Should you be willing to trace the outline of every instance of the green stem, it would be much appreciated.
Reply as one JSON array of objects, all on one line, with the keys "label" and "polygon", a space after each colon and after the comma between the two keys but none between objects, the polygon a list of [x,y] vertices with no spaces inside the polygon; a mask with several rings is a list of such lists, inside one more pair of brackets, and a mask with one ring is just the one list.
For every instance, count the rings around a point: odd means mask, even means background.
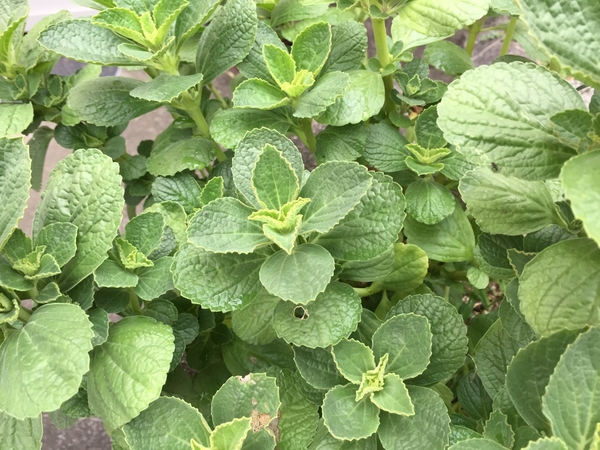
[{"label": "green stem", "polygon": [[129,298],[130,296],[129,305],[130,309],[137,315],[143,315],[142,311],[138,296],[137,295],[132,289],[129,289]]},{"label": "green stem", "polygon": [[511,43],[515,32],[518,20],[518,17],[512,16],[507,29],[506,34],[500,54],[501,57],[507,54],[510,48]]},{"label": "green stem", "polygon": [[21,307],[20,306],[18,319],[26,323],[30,319],[32,312],[26,308]]},{"label": "green stem", "polygon": [[384,291],[380,302],[375,311],[375,315],[381,320],[385,321],[385,319],[390,310],[392,309],[393,305],[388,298],[387,293],[387,291]]},{"label": "green stem", "polygon": [[210,131],[209,126],[200,108],[200,105],[192,98],[188,92],[184,92],[181,97],[181,104],[183,107],[194,121],[199,131],[203,137],[210,138]]},{"label": "green stem", "polygon": [[486,17],[479,20],[472,24],[469,28],[469,33],[467,43],[465,49],[469,56],[472,56],[476,44],[477,38],[483,27]]},{"label": "green stem", "polygon": [[127,215],[130,221],[131,220],[137,215],[136,205],[127,205]]},{"label": "green stem", "polygon": [[227,158],[225,154],[218,144],[214,146],[216,147],[215,148],[216,156],[218,161],[221,162],[225,161]]},{"label": "green stem", "polygon": [[376,282],[371,285],[371,286],[363,288],[360,288],[354,287],[355,292],[360,296],[358,297],[367,297],[384,290],[382,285],[377,282]]},{"label": "green stem", "polygon": [[[377,53],[377,57],[382,68],[384,68],[392,62],[392,58],[389,52],[387,40],[387,32],[385,23],[385,19],[379,18],[372,18],[373,31]],[[391,98],[390,94],[394,87],[393,76],[392,74],[383,77],[383,81],[385,89],[385,109],[388,113],[394,110],[395,106]]]},{"label": "green stem", "polygon": [[227,109],[230,107],[212,83],[209,83],[208,86],[209,89],[217,100],[221,103],[223,109]]},{"label": "green stem", "polygon": [[316,152],[316,139],[312,129],[312,119],[310,118],[300,119],[300,123],[302,128],[302,134],[305,136],[302,140],[311,151],[314,155]]}]

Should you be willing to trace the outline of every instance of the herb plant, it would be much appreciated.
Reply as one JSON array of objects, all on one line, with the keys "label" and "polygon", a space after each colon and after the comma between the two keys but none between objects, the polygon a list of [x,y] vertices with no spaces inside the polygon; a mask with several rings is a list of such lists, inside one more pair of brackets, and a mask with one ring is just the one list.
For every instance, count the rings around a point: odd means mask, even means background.
[{"label": "herb plant", "polygon": [[[100,11],[90,19],[73,19],[66,11],[47,18],[23,34],[28,12],[27,0],[0,0],[0,449],[40,450],[43,413],[58,427],[68,428],[81,418],[100,417],[115,450],[418,450],[594,450],[600,446],[600,95],[600,62],[600,4],[595,0],[402,0],[338,1],[336,5],[306,0],[91,0],[84,2]],[[174,118],[157,137],[129,150],[122,135],[129,121],[164,106]],[[500,55],[491,65],[475,67],[473,53],[479,36],[502,36]],[[42,180],[45,157],[51,140],[74,152],[56,165],[47,180]],[[29,236],[19,228],[32,189],[42,190]],[[145,70],[148,82],[124,76],[100,77],[102,65]],[[52,69],[61,56],[88,64],[72,76],[55,75]],[[468,33],[464,48],[449,39],[465,28]],[[508,54],[515,39],[530,57]]]}]

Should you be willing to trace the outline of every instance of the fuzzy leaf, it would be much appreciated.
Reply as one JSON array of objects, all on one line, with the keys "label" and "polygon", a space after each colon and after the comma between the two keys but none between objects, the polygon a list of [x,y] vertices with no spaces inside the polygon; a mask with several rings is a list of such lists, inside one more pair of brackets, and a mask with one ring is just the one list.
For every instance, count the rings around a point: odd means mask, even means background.
[{"label": "fuzzy leaf", "polygon": [[280,211],[285,204],[296,199],[299,189],[299,179],[292,166],[277,148],[271,145],[267,144],[263,149],[259,156],[252,174],[252,185],[255,191],[257,199],[262,208]]},{"label": "fuzzy leaf", "polygon": [[11,137],[19,134],[26,129],[33,120],[33,107],[31,103],[26,103],[24,104],[0,104],[0,138]]},{"label": "fuzzy leaf", "polygon": [[42,431],[43,427],[41,415],[37,417],[20,420],[0,411],[0,447],[8,449],[17,449],[40,450],[42,445]]},{"label": "fuzzy leaf", "polygon": [[364,150],[364,156],[371,165],[384,172],[397,172],[408,169],[405,162],[407,156],[411,153],[405,147],[408,142],[405,137],[390,125],[383,123],[370,125],[367,132],[366,146]]},{"label": "fuzzy leaf", "polygon": [[173,75],[163,73],[154,79],[137,87],[130,92],[130,96],[150,101],[165,103],[169,103],[180,95],[201,82],[203,78],[203,74],[197,74],[185,76]]},{"label": "fuzzy leaf", "polygon": [[431,180],[425,179],[419,179],[410,184],[406,190],[406,199],[407,203],[406,207],[407,213],[419,222],[428,225],[434,225],[440,222],[454,212],[455,206],[455,199],[450,190],[439,184]]},{"label": "fuzzy leaf", "polygon": [[367,438],[376,432],[379,426],[379,408],[371,402],[368,396],[356,401],[356,393],[358,386],[350,384],[345,386],[336,386],[327,393],[323,402],[322,411],[325,425],[331,434],[337,439],[350,440],[364,439]]},{"label": "fuzzy leaf", "polygon": [[[8,337],[0,348],[0,360],[4,361],[0,368],[0,382],[5,388],[0,391],[0,409],[18,419],[33,418],[38,417],[42,411],[53,411],[59,408],[62,403],[77,393],[84,374],[88,371],[90,363],[88,352],[92,349],[91,339],[94,335],[91,324],[86,315],[78,306],[69,304],[51,304],[42,306],[34,312],[25,326]],[[51,390],[47,385],[49,379],[53,380]]]},{"label": "fuzzy leaf", "polygon": [[291,55],[294,60],[297,71],[306,70],[317,77],[324,65],[330,53],[332,35],[330,25],[324,22],[318,22],[307,27],[301,32],[298,35],[294,41],[291,51]]},{"label": "fuzzy leaf", "polygon": [[370,348],[358,341],[352,339],[348,340],[344,339],[332,348],[332,352],[336,366],[345,378],[355,384],[360,384],[364,373],[371,370],[375,369],[375,361],[373,353]]},{"label": "fuzzy leaf", "polygon": [[244,81],[237,87],[234,93],[233,101],[236,108],[250,108],[262,110],[270,110],[280,107],[289,103],[287,95],[277,87],[264,80],[253,78]]}]

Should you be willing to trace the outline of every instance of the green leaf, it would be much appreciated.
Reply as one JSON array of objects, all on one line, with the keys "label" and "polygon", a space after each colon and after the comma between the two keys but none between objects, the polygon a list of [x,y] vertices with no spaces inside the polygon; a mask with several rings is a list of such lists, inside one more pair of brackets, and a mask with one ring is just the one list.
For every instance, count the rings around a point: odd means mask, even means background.
[{"label": "green leaf", "polygon": [[285,105],[289,103],[289,99],[285,93],[277,87],[271,84],[267,81],[256,78],[243,81],[234,91],[233,101],[236,108],[252,108],[262,110],[271,110]]},{"label": "green leaf", "polygon": [[405,221],[405,227],[404,231],[408,239],[408,243],[416,245],[425,251],[430,259],[446,262],[463,261],[467,261],[472,260],[475,241],[473,230],[466,215],[457,202],[454,212],[445,219],[435,225],[429,225],[421,224],[415,220],[409,217]]},{"label": "green leaf", "polygon": [[168,450],[189,450],[190,446],[189,440],[193,439],[202,445],[208,446],[210,437],[211,431],[203,416],[192,406],[180,399],[173,397],[161,397],[156,400],[144,411],[137,417],[123,427],[125,437],[132,450],[147,450],[157,448]]},{"label": "green leaf", "polygon": [[353,208],[357,206],[372,184],[372,178],[364,166],[349,162],[333,162],[320,165],[311,173],[300,193],[300,197],[312,199],[310,203],[303,209],[303,221],[300,232],[305,233],[313,231],[324,233],[331,229],[343,219]]},{"label": "green leaf", "polygon": [[332,354],[329,348],[318,348],[294,347],[294,359],[299,372],[306,382],[317,389],[329,389],[345,382],[343,377],[339,372]]},{"label": "green leaf", "polygon": [[44,126],[42,126],[34,131],[32,138],[28,142],[31,160],[31,171],[32,169],[31,180],[32,188],[37,191],[40,191],[42,184],[43,171],[46,154],[50,143],[54,135],[54,130]]},{"label": "green leaf", "polygon": [[30,280],[26,279],[23,275],[15,270],[8,264],[1,260],[0,261],[0,286],[8,289],[20,291],[27,291],[33,288],[34,284]]},{"label": "green leaf", "polygon": [[349,125],[342,127],[326,127],[322,132],[317,135],[316,142],[316,151],[315,158],[320,164],[329,161],[353,161],[359,158],[363,154],[367,138],[367,129],[360,123],[355,125]]},{"label": "green leaf", "polygon": [[165,103],[169,103],[185,92],[202,82],[203,76],[201,73],[187,76],[171,75],[161,73],[158,77],[133,89],[129,94],[133,97],[150,101]]},{"label": "green leaf", "polygon": [[[571,85],[554,73],[535,65],[516,62],[510,64],[500,63],[475,69],[464,74],[461,79],[451,85],[438,107],[439,118],[438,123],[448,141],[457,147],[460,152],[478,165],[491,166],[493,162],[503,175],[535,180],[557,177],[564,162],[577,153],[556,136],[550,119],[554,114],[570,109],[585,109],[581,96]],[[509,138],[497,134],[498,129],[511,130]],[[509,87],[506,83],[507,79],[513,80]]]},{"label": "green leaf", "polygon": [[175,25],[175,35],[177,36],[178,46],[180,46],[197,32],[207,21],[214,11],[218,6],[219,2],[215,0],[190,0],[188,5],[180,14]]},{"label": "green leaf", "polygon": [[455,206],[455,199],[450,190],[432,180],[424,179],[420,179],[410,184],[406,190],[406,205],[407,213],[419,222],[428,225],[434,225],[440,222],[454,212]]},{"label": "green leaf", "polygon": [[561,358],[550,378],[543,400],[543,412],[550,421],[553,434],[564,441],[568,448],[589,448],[595,438],[597,424],[600,422],[600,369],[597,364],[600,357],[597,343],[600,336],[600,328],[595,327],[580,335],[567,349]]},{"label": "green leaf", "polygon": [[37,235],[35,241],[35,247],[41,246],[45,246],[44,254],[52,255],[59,266],[63,266],[76,255],[76,242],[78,230],[76,226],[70,223],[65,222],[63,223],[56,223],[50,224],[41,229]]},{"label": "green leaf", "polygon": [[43,47],[62,56],[82,62],[91,64],[124,66],[131,65],[136,65],[140,63],[123,55],[118,47],[123,44],[128,42],[111,31],[94,24],[87,20],[67,20],[52,25],[40,33],[38,40]]},{"label": "green leaf", "polygon": [[272,325],[274,313],[277,306],[281,299],[262,291],[251,303],[243,308],[232,313],[232,329],[239,338],[251,344],[258,345],[264,345],[268,344],[277,338],[277,336]]},{"label": "green leaf", "polygon": [[489,0],[449,0],[443,6],[434,0],[414,0],[399,10],[399,16],[405,25],[423,35],[435,37],[444,37],[452,35],[457,31],[474,22],[487,14],[489,7]]},{"label": "green leaf", "polygon": [[254,43],[257,27],[256,4],[251,0],[233,0],[225,4],[203,33],[199,43],[196,60],[197,71],[204,75],[204,84],[208,83],[221,74],[243,60],[248,54]]},{"label": "green leaf", "polygon": [[[69,222],[78,228],[77,253],[63,268],[58,282],[64,292],[68,291],[93,272],[106,258],[106,253],[112,246],[113,239],[116,235],[121,222],[123,205],[123,191],[117,165],[111,159],[95,149],[77,151],[59,162],[50,175],[44,194],[36,212],[33,222],[33,235],[36,236],[45,225]],[[97,205],[93,209],[88,205]]]},{"label": "green leaf", "polygon": [[160,177],[155,180],[152,185],[152,195],[157,202],[174,202],[180,204],[188,215],[192,213],[197,209],[199,209],[203,206],[200,200],[201,190],[195,178],[188,173],[179,173],[171,177]]},{"label": "green leaf", "polygon": [[246,418],[240,418],[227,423],[221,424],[215,429],[210,437],[210,450],[240,450],[246,437],[252,428],[250,419]]},{"label": "green leaf", "polygon": [[414,407],[412,403],[407,389],[403,381],[398,375],[393,373],[385,375],[383,390],[372,393],[371,401],[381,410],[393,414],[405,416],[412,416],[415,412]]},{"label": "green leaf", "polygon": [[482,438],[475,438],[461,441],[451,446],[448,450],[505,450],[507,448],[491,440]]},{"label": "green leaf", "polygon": [[384,123],[380,123],[369,126],[367,133],[366,147],[364,149],[364,156],[369,164],[384,172],[396,172],[408,169],[405,162],[406,157],[410,154],[405,146],[408,142],[404,136],[396,129],[389,125]]},{"label": "green leaf", "polygon": [[560,358],[566,349],[578,336],[578,332],[564,330],[531,343],[524,348],[520,349],[511,362],[506,377],[506,387],[512,401],[520,415],[535,429],[548,435],[551,433],[551,426],[549,421],[542,412],[542,398],[549,380]]},{"label": "green leaf", "polygon": [[291,51],[291,55],[295,63],[296,71],[306,70],[314,75],[316,79],[328,58],[331,48],[332,35],[330,25],[324,22],[317,22],[307,27],[301,32],[297,36],[293,43]]},{"label": "green leaf", "polygon": [[94,333],[94,336],[91,342],[94,347],[100,345],[106,341],[108,337],[109,323],[109,318],[107,313],[102,309],[93,309],[88,312],[88,318],[92,324],[92,329]]},{"label": "green leaf", "polygon": [[156,109],[161,106],[159,102],[152,102],[132,97],[129,92],[145,84],[141,81],[123,77],[102,77],[87,81],[76,86],[71,90],[68,99],[68,106],[83,120],[89,123],[100,126],[114,126],[123,124],[133,119]]},{"label": "green leaf", "polygon": [[386,369],[387,373],[395,373],[403,379],[412,378],[422,373],[427,368],[432,352],[432,339],[431,326],[425,317],[410,313],[397,315],[389,319],[377,329],[373,336],[373,352],[378,360],[386,354],[390,356]]},{"label": "green leaf", "polygon": [[269,257],[262,266],[260,270],[260,280],[262,284],[270,293],[288,301],[305,305],[315,300],[320,293],[324,292],[334,272],[334,259],[324,248],[316,244],[306,243],[296,247],[291,254],[281,250]]},{"label": "green leaf", "polygon": [[471,372],[462,377],[457,387],[457,396],[460,403],[469,416],[476,420],[487,421],[488,418],[492,411],[493,405],[492,399],[487,392],[484,387],[479,376],[475,372]]},{"label": "green leaf", "polygon": [[367,35],[366,28],[359,23],[353,20],[349,20],[338,24],[332,28],[331,46],[331,50],[328,58],[322,70],[322,74],[335,71],[346,72],[359,69],[362,67],[367,48]]},{"label": "green leaf", "polygon": [[352,441],[341,441],[332,436],[321,421],[312,444],[307,448],[310,450],[377,450],[377,436],[374,434],[367,439]]},{"label": "green leaf", "polygon": [[287,52],[285,45],[281,41],[275,31],[262,21],[258,21],[257,31],[255,41],[251,50],[244,60],[237,65],[240,72],[247,78],[259,78],[268,81],[274,81],[268,68],[263,53],[263,47],[268,44],[274,45]]},{"label": "green leaf", "polygon": [[331,72],[326,74],[318,80],[311,90],[302,95],[296,105],[294,115],[295,117],[306,118],[313,118],[318,116],[322,113],[339,98],[344,94],[348,85],[350,79],[347,73],[339,72]]},{"label": "green leaf", "polygon": [[379,281],[383,280],[392,273],[394,266],[394,247],[392,246],[384,252],[372,259],[364,261],[350,261],[342,263],[342,270],[339,274],[339,279],[366,282]]},{"label": "green leaf", "polygon": [[138,284],[138,276],[134,273],[129,271],[123,267],[117,262],[107,258],[94,272],[94,279],[98,287],[103,287],[126,288],[133,287]]},{"label": "green leaf", "polygon": [[494,411],[486,423],[483,434],[484,438],[495,441],[507,448],[512,448],[515,440],[515,436],[513,431],[507,420],[507,416],[499,411]]},{"label": "green leaf", "polygon": [[479,341],[475,350],[475,360],[477,367],[479,376],[486,390],[492,398],[504,387],[507,368],[510,362],[520,348],[524,346],[511,337],[509,333],[503,328],[501,320],[496,320],[491,326],[485,334]]},{"label": "green leaf", "polygon": [[323,113],[316,119],[318,122],[329,125],[340,126],[362,122],[377,114],[381,109],[384,103],[385,97],[385,91],[382,79],[380,75],[371,71],[361,70],[347,72],[350,78],[347,88],[344,94],[340,97]]},{"label": "green leaf", "polygon": [[171,270],[174,276],[174,286],[180,290],[183,296],[207,309],[226,312],[241,308],[251,302],[258,294],[262,288],[259,279],[259,270],[266,257],[260,254],[217,254],[199,249],[185,243],[176,255]]},{"label": "green leaf", "polygon": [[42,416],[20,420],[16,419],[7,414],[0,412],[0,447],[8,449],[17,449],[40,450],[42,445],[42,433],[43,432]]},{"label": "green leaf", "polygon": [[459,442],[467,440],[472,439],[482,438],[482,435],[471,429],[461,425],[451,425],[450,428],[451,429],[450,434],[450,446],[451,446]]},{"label": "green leaf", "polygon": [[210,125],[211,134],[215,141],[228,148],[236,148],[240,142],[245,138],[246,134],[256,129],[267,128],[279,133],[286,133],[290,125],[284,116],[273,111],[269,111],[238,109],[233,108],[218,112],[213,119]]},{"label": "green leaf", "polygon": [[211,178],[205,185],[202,189],[202,191],[200,199],[203,205],[206,205],[212,201],[224,197],[225,187],[224,178],[221,176],[216,176],[215,178]]},{"label": "green leaf", "polygon": [[27,149],[22,139],[15,139],[11,140],[2,138],[0,141],[0,196],[3,200],[3,211],[0,217],[0,250],[2,248],[13,231],[17,226],[24,214],[29,196],[31,169],[30,170],[31,163]]},{"label": "green leaf", "polygon": [[134,270],[143,267],[150,267],[154,264],[145,255],[134,246],[126,240],[122,238],[116,238],[115,243],[116,249],[121,263],[125,269]]},{"label": "green leaf", "polygon": [[140,19],[136,13],[129,9],[117,7],[101,11],[92,18],[93,24],[110,30],[117,34],[137,42],[144,44],[149,43],[145,36]]},{"label": "green leaf", "polygon": [[150,155],[147,162],[147,169],[150,174],[157,176],[172,176],[179,172],[186,170],[201,170],[210,164],[213,160],[216,147],[214,143],[206,139],[199,137],[192,137],[192,138],[176,142],[170,145],[154,149]]},{"label": "green leaf", "polygon": [[125,318],[119,322],[111,325],[108,340],[100,346],[95,348],[92,354],[87,386],[89,404],[93,413],[101,418],[108,430],[115,430],[137,416],[159,397],[168,372],[174,350],[173,335],[170,327],[147,317],[137,316]]},{"label": "green leaf", "polygon": [[392,271],[381,280],[383,287],[390,290],[407,292],[420,286],[428,272],[429,262],[426,254],[422,249],[415,245],[399,243],[395,243],[393,248],[394,252],[394,259]]},{"label": "green leaf", "polygon": [[379,438],[385,449],[392,450],[426,448],[430,450],[442,450],[446,448],[449,442],[450,428],[450,421],[445,404],[436,392],[428,388],[409,386],[408,389],[411,400],[414,405],[415,414],[408,417],[385,412],[381,412],[381,424],[378,431]]},{"label": "green leaf", "polygon": [[251,372],[255,372],[264,371],[271,367],[290,369],[294,369],[293,354],[291,347],[280,339],[275,340],[269,344],[257,346],[249,344],[239,339],[235,338],[223,346],[223,357],[228,370],[235,375],[246,375]]},{"label": "green leaf", "polygon": [[247,133],[245,137],[238,146],[232,164],[232,172],[234,181],[237,188],[249,203],[257,209],[261,207],[256,197],[252,184],[252,174],[259,159],[259,157],[265,145],[269,144],[275,147],[292,166],[299,180],[304,179],[304,166],[300,152],[292,142],[284,136],[276,131],[268,129],[262,128]]},{"label": "green leaf", "polygon": [[545,249],[526,265],[520,280],[519,294],[521,311],[537,335],[546,336],[566,328],[573,330],[600,323],[597,307],[600,301],[599,277],[600,269],[600,250],[595,242],[589,239],[580,238],[562,241]]},{"label": "green leaf", "polygon": [[551,194],[545,183],[541,181],[528,181],[502,175],[485,168],[476,168],[461,179],[459,189],[468,208],[483,231],[494,234],[519,235],[530,233],[554,223],[563,224],[564,220],[560,216]]},{"label": "green leaf", "polygon": [[563,168],[560,175],[561,185],[565,193],[566,198],[570,200],[571,207],[576,217],[582,220],[585,229],[589,237],[600,243],[600,188],[598,179],[592,175],[600,170],[600,152],[596,151],[578,156],[568,161]]},{"label": "green leaf", "polygon": [[350,384],[345,386],[336,386],[327,393],[324,400],[322,408],[324,423],[331,435],[338,439],[349,440],[365,439],[375,433],[379,426],[379,408],[371,402],[368,396],[356,401],[356,394],[358,386]]},{"label": "green leaf", "polygon": [[290,162],[274,146],[267,144],[259,155],[256,164],[252,173],[252,185],[255,191],[255,195],[261,207],[279,211],[285,204],[296,199],[299,189],[299,179]]},{"label": "green leaf", "polygon": [[299,21],[318,17],[326,13],[328,9],[327,4],[306,4],[298,0],[282,0],[276,5],[271,14],[271,27],[275,28],[284,23],[294,21]]},{"label": "green leaf", "polygon": [[446,147],[447,143],[444,138],[443,133],[437,125],[438,115],[437,106],[431,106],[424,110],[417,118],[415,126],[415,133],[417,138],[417,142],[423,147],[427,149],[433,149]]},{"label": "green leaf", "polygon": [[188,238],[191,243],[208,251],[219,253],[251,253],[258,247],[271,242],[264,236],[261,226],[255,222],[247,219],[254,210],[236,199],[226,197],[214,200],[205,206],[191,217],[188,229]]},{"label": "green leaf", "polygon": [[269,73],[278,86],[283,87],[284,85],[293,83],[296,73],[296,63],[285,47],[277,44],[268,43],[263,46],[262,52],[265,63]]},{"label": "green leaf", "polygon": [[463,319],[457,312],[456,308],[442,298],[428,294],[423,295],[410,295],[399,302],[388,312],[388,318],[400,314],[413,313],[427,318],[431,328],[432,337],[431,356],[426,370],[411,382],[417,384],[429,385],[439,382],[444,382],[458,369],[463,365],[467,352],[467,344],[466,329]]},{"label": "green leaf", "polygon": [[318,295],[314,301],[304,306],[300,306],[290,302],[281,302],[275,312],[273,326],[277,334],[286,341],[298,346],[303,346],[311,348],[324,347],[336,344],[355,330],[360,320],[362,308],[360,299],[353,289],[347,284],[332,281],[327,287],[325,291]]},{"label": "green leaf", "polygon": [[528,25],[530,33],[535,37],[536,43],[543,51],[569,73],[586,84],[598,88],[600,87],[600,71],[598,67],[599,60],[597,51],[600,47],[600,38],[593,33],[589,34],[585,41],[585,46],[580,39],[572,34],[573,29],[592,30],[600,25],[598,15],[600,11],[600,6],[592,0],[577,0],[563,7],[560,11],[553,10],[553,4],[544,0],[537,0],[526,2],[520,2],[522,13],[521,19]]},{"label": "green leaf", "polygon": [[[9,336],[0,348],[0,360],[4,361],[0,368],[0,382],[5,388],[0,391],[0,409],[18,419],[34,418],[44,411],[53,411],[59,408],[62,403],[77,393],[84,374],[88,371],[90,360],[88,353],[92,348],[91,340],[94,335],[91,324],[86,315],[78,306],[67,304],[51,304],[42,306],[34,312],[28,322],[19,330]],[[52,379],[52,386],[48,386],[48,379]]]},{"label": "green leaf", "polygon": [[19,134],[28,127],[33,120],[33,107],[31,103],[27,103],[25,104],[0,104],[0,138],[11,137]]},{"label": "green leaf", "polygon": [[318,237],[316,242],[324,247],[336,258],[346,260],[368,260],[381,254],[395,242],[402,227],[405,216],[404,209],[405,203],[401,188],[392,178],[383,174],[371,172],[372,183],[370,188],[357,205],[336,225],[328,232]]},{"label": "green leaf", "polygon": [[150,212],[135,217],[128,222],[125,228],[124,238],[147,257],[160,246],[160,242],[165,229],[165,223],[163,215],[157,212]]},{"label": "green leaf", "polygon": [[213,423],[217,425],[228,422],[240,417],[252,417],[253,432],[266,427],[277,418],[277,412],[280,406],[279,391],[275,378],[270,377],[263,373],[251,373],[244,377],[240,376],[229,378],[216,393],[212,399],[211,412]]},{"label": "green leaf", "polygon": [[355,384],[361,384],[363,376],[366,372],[375,369],[375,361],[373,353],[370,348],[358,341],[352,339],[348,340],[344,339],[332,348],[332,352],[335,363],[338,370],[345,378]]},{"label": "green leaf", "polygon": [[552,437],[546,437],[530,443],[524,450],[568,450],[565,444],[561,439]]},{"label": "green leaf", "polygon": [[438,69],[451,76],[458,76],[469,70],[474,69],[475,66],[470,56],[464,49],[449,41],[439,41],[428,45],[425,50],[424,57],[428,64]]},{"label": "green leaf", "polygon": [[519,16],[521,13],[519,5],[513,0],[491,0],[491,8],[496,12],[502,14],[507,14],[513,16]]},{"label": "green leaf", "polygon": [[138,273],[139,281],[133,290],[142,300],[150,301],[155,299],[173,289],[174,287],[171,271],[171,267],[173,263],[173,258],[169,256],[164,256],[154,261],[154,265],[150,267],[144,267],[140,269]]}]

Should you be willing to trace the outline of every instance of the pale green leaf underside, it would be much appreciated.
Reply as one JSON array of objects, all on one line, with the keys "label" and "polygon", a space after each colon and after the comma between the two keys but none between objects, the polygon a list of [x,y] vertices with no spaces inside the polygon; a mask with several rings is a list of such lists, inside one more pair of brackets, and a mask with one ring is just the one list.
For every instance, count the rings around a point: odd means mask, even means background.
[{"label": "pale green leaf underside", "polygon": [[578,156],[568,161],[563,168],[560,176],[562,188],[564,189],[565,195],[570,201],[575,216],[583,221],[584,227],[589,237],[593,239],[600,245],[600,177],[597,176],[600,171],[600,152],[596,151]]},{"label": "pale green leaf underside", "polygon": [[523,13],[522,18],[529,26],[530,32],[544,52],[555,60],[576,78],[589,85],[600,88],[600,37],[596,31],[600,26],[600,5],[594,0],[576,0],[558,5],[550,0],[519,0],[520,5]]},{"label": "pale green leaf underside", "polygon": [[19,420],[7,414],[0,412],[0,448],[15,449],[40,450],[42,445],[42,419],[41,415],[37,417]]},{"label": "pale green leaf underside", "polygon": [[489,439],[479,438],[469,439],[461,441],[451,446],[448,450],[506,450],[506,448],[498,443]]},{"label": "pale green leaf underside", "polygon": [[547,336],[564,328],[574,330],[589,325],[597,325],[600,321],[598,306],[600,302],[600,250],[595,242],[589,239],[580,238],[562,241],[545,249],[526,265],[520,280],[519,294],[521,311],[529,324],[538,335]]},{"label": "pale green leaf underside", "polygon": [[252,174],[252,185],[255,191],[256,197],[261,207],[273,210],[280,211],[283,206],[297,197],[300,185],[300,181],[291,164],[275,146],[267,144],[262,150]]},{"label": "pale green leaf underside", "polygon": [[330,281],[335,269],[335,263],[333,257],[322,246],[308,243],[297,247],[289,254],[282,250],[270,256],[260,268],[260,279],[263,286],[272,294],[284,300],[302,304],[306,304],[312,301],[325,290]]},{"label": "pale green leaf underside", "polygon": [[352,339],[348,340],[343,340],[331,349],[337,367],[340,372],[345,378],[355,384],[360,384],[362,380],[362,375],[368,371],[375,369],[375,361],[373,353],[369,347],[358,341]]},{"label": "pale green leaf underside", "polygon": [[92,412],[102,418],[108,430],[115,430],[131,420],[148,407],[150,403],[159,397],[168,372],[174,350],[173,335],[170,327],[147,317],[137,316],[126,318],[117,323],[111,325],[108,340],[93,351],[92,355],[87,389],[89,404]]},{"label": "pale green leaf underside", "polygon": [[[571,109],[586,109],[581,97],[572,86],[557,75],[539,66],[519,62],[508,64],[501,63],[480,67],[467,73],[450,86],[438,108],[439,117],[438,124],[444,132],[444,137],[475,164],[490,167],[494,162],[502,174],[532,180],[544,179],[557,177],[564,162],[577,153],[555,135],[550,119],[554,114]],[[505,82],[511,80],[510,85]]]},{"label": "pale green leaf underside", "polygon": [[23,104],[0,104],[0,138],[8,137],[12,137],[19,134],[29,126],[33,119],[33,107],[31,103],[27,103]]},{"label": "pale green leaf underside", "polygon": [[201,82],[203,78],[203,74],[197,74],[185,76],[174,75],[170,75],[162,73],[154,79],[133,89],[130,93],[130,96],[150,101],[154,101],[164,103],[169,103],[180,95]]},{"label": "pale green leaf underside", "polygon": [[213,161],[216,147],[215,143],[207,139],[199,137],[192,137],[192,138],[176,142],[170,145],[154,148],[150,156],[147,161],[147,169],[150,174],[157,176],[172,176],[179,172],[186,170],[200,170],[206,167]]},{"label": "pale green leaf underside", "polygon": [[86,315],[78,306],[69,304],[51,304],[43,306],[35,312],[24,327],[10,336],[0,347],[0,382],[4,388],[0,392],[0,410],[20,419],[37,417],[41,412],[55,411],[62,403],[77,393],[83,376],[89,369],[90,359],[88,353],[92,348],[91,340],[94,335],[91,324]]},{"label": "pale green leaf underside", "polygon": [[0,201],[3,206],[3,210],[0,216],[0,250],[8,238],[23,216],[29,197],[31,170],[30,168],[31,164],[27,147],[24,144],[22,139],[0,139]]}]

